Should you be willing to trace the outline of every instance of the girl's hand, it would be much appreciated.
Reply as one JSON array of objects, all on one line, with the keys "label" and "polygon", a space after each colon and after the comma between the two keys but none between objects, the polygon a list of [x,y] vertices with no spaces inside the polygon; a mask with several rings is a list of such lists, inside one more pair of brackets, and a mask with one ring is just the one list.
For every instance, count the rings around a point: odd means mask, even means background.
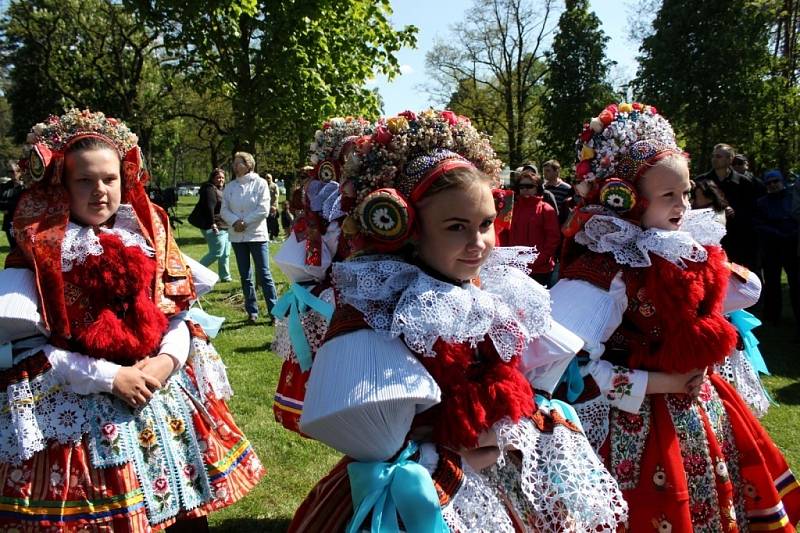
[{"label": "girl's hand", "polygon": [[170,354],[162,353],[156,356],[144,359],[136,363],[135,367],[139,369],[149,376],[158,380],[160,384],[159,388],[164,386],[174,371],[176,366],[176,361]]},{"label": "girl's hand", "polygon": [[470,449],[463,449],[458,452],[471,468],[476,471],[482,470],[495,464],[500,455],[496,434],[494,430],[490,428],[479,435],[477,447]]},{"label": "girl's hand", "polygon": [[147,404],[154,392],[161,387],[161,383],[155,378],[145,373],[141,369],[135,367],[121,367],[114,378],[112,386],[112,393],[116,396],[120,398],[134,408],[141,407]]},{"label": "girl's hand", "polygon": [[705,369],[695,369],[686,373],[675,374],[671,374],[660,372],[649,372],[648,379],[646,394],[694,394],[699,393],[699,389],[705,373]]}]

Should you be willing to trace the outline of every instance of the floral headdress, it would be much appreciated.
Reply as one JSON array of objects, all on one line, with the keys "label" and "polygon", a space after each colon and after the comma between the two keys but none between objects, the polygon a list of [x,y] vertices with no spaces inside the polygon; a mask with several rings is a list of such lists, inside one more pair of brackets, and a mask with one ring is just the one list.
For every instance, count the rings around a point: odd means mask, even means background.
[{"label": "floral headdress", "polygon": [[136,159],[141,159],[137,144],[139,139],[125,124],[100,112],[92,112],[87,109],[82,111],[74,107],[61,116],[52,115],[44,122],[36,124],[28,135],[23,150],[23,157],[19,162],[25,183],[29,186],[41,180],[49,173],[50,183],[59,183],[62,177],[64,153],[69,146],[82,138],[96,138],[104,142],[118,153],[120,160],[127,160],[132,150],[136,152]]},{"label": "floral headdress", "polygon": [[635,184],[645,172],[663,158],[669,155],[686,155],[677,145],[674,132],[669,122],[652,106],[639,103],[621,103],[608,105],[600,114],[586,123],[576,145],[578,163],[576,167],[576,183],[586,182],[589,186],[583,187],[585,204],[597,204],[624,217],[635,219],[642,215],[645,202],[637,197]]},{"label": "floral headdress", "polygon": [[344,229],[357,249],[369,248],[381,251],[392,251],[403,245],[409,239],[414,223],[414,204],[436,178],[430,172],[435,168],[438,175],[450,168],[461,166],[472,166],[496,180],[503,164],[496,157],[487,136],[478,132],[467,118],[448,111],[427,110],[417,114],[407,110],[396,116],[379,120],[373,133],[357,139],[355,152],[346,162],[344,172],[344,193],[353,197],[352,204],[343,207],[348,216]]}]

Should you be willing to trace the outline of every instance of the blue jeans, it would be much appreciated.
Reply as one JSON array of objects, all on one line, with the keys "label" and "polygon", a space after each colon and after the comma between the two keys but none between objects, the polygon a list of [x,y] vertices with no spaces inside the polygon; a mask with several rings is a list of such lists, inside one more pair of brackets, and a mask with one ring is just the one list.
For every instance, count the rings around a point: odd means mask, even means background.
[{"label": "blue jeans", "polygon": [[265,241],[259,242],[233,242],[232,244],[238,267],[245,300],[245,307],[248,314],[258,314],[258,307],[250,260],[251,254],[254,261],[256,273],[265,299],[268,313],[272,311],[277,299],[277,292],[269,267],[269,243]]},{"label": "blue jeans", "polygon": [[212,229],[202,231],[209,248],[208,253],[202,257],[199,261],[202,265],[207,267],[212,264],[215,260],[218,262],[218,273],[221,280],[228,281],[231,277],[229,263],[230,252],[231,248],[227,230],[221,230],[215,233]]}]

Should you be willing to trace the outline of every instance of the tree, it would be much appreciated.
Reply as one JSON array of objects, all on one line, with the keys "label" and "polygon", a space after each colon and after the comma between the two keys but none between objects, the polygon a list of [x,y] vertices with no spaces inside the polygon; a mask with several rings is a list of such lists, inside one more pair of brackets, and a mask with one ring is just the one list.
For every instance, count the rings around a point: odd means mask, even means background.
[{"label": "tree", "polygon": [[595,14],[588,10],[588,0],[566,0],[566,9],[559,18],[558,31],[553,41],[552,50],[547,53],[548,74],[545,80],[546,89],[542,104],[543,139],[552,156],[569,166],[575,159],[574,143],[584,121],[598,112],[608,103],[615,99],[616,95],[607,80],[609,69],[614,64],[605,58],[605,46],[609,39],[601,29],[601,22]]},{"label": "tree", "polygon": [[128,4],[162,32],[165,44],[179,59],[179,65],[198,89],[214,92],[229,101],[234,116],[231,128],[232,148],[254,151],[261,136],[289,133],[283,140],[295,144],[298,161],[305,157],[308,141],[316,128],[324,119],[345,109],[367,115],[377,115],[378,101],[374,92],[364,88],[364,82],[378,72],[392,77],[400,70],[395,54],[402,46],[414,46],[416,29],[411,26],[396,31],[387,19],[391,12],[389,0],[317,0],[302,2],[258,0],[219,0],[207,3],[202,11],[182,0],[128,0]]},{"label": "tree", "polygon": [[708,167],[707,158],[714,144],[725,141],[742,150],[752,146],[761,120],[762,95],[765,91],[765,82],[770,66],[768,49],[769,9],[751,0],[708,0],[702,3],[691,0],[664,0],[653,22],[654,32],[643,40],[640,50],[640,66],[634,86],[640,99],[655,105],[671,120],[683,137],[689,152],[695,155],[693,162],[696,171]]},{"label": "tree", "polygon": [[454,92],[466,89],[483,98],[493,98],[499,102],[502,110],[495,123],[507,141],[508,160],[512,167],[520,164],[535,150],[528,134],[539,104],[535,90],[541,86],[546,70],[542,62],[547,40],[553,29],[553,18],[556,2],[552,0],[529,2],[522,0],[476,0],[464,19],[453,28],[454,37],[450,43],[439,43],[426,55],[426,64],[439,89],[433,89],[444,102],[448,101]]}]

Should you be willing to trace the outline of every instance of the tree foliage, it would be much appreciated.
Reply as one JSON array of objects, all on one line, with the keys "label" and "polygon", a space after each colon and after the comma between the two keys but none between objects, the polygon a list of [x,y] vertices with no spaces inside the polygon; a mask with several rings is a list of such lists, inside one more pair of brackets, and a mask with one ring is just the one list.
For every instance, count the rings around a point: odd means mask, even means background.
[{"label": "tree foliage", "polygon": [[605,57],[605,47],[609,39],[602,30],[599,18],[588,10],[588,0],[567,0],[565,10],[559,18],[557,33],[553,41],[552,50],[546,54],[548,67],[548,72],[542,106],[542,132],[545,145],[551,152],[550,156],[569,166],[575,161],[574,141],[586,119],[596,113],[617,97],[607,80],[612,63]]},{"label": "tree foliage", "polygon": [[708,166],[707,157],[715,143],[726,142],[742,150],[753,146],[763,119],[762,106],[766,104],[764,97],[771,62],[768,50],[770,11],[764,4],[747,0],[709,0],[702,2],[690,0],[664,0],[653,22],[653,33],[642,40],[640,66],[635,83],[638,98],[655,105],[671,120],[683,137],[688,151],[695,156],[693,162],[696,171]]},{"label": "tree foliage", "polygon": [[546,70],[543,60],[549,38],[553,30],[557,2],[553,0],[530,1],[524,0],[475,0],[465,19],[454,26],[452,39],[447,43],[439,43],[426,56],[427,67],[439,89],[433,89],[444,102],[451,101],[466,110],[472,115],[482,115],[478,110],[482,102],[492,102],[494,116],[486,119],[486,125],[504,139],[509,162],[512,167],[520,164],[531,156],[536,146],[530,134],[540,105],[538,96]]}]

